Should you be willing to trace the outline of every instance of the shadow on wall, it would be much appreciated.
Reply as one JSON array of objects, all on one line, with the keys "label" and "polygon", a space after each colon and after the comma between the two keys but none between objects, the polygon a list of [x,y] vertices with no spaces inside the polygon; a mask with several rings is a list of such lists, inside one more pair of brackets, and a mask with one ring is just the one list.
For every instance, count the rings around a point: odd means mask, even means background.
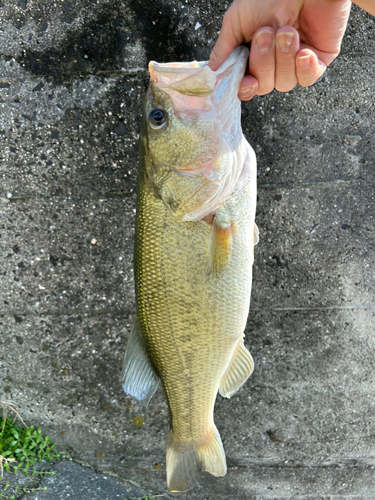
[{"label": "shadow on wall", "polygon": [[173,11],[172,5],[167,5],[163,2],[155,4],[131,1],[130,5],[133,12],[133,18],[121,10],[122,5],[111,5],[111,8],[103,7],[94,20],[86,20],[83,27],[79,30],[75,27],[67,30],[64,40],[57,46],[50,47],[45,51],[28,50],[23,52],[16,60],[33,74],[51,78],[57,83],[66,83],[77,77],[93,73],[121,70],[126,62],[126,49],[128,45],[133,47],[139,39],[144,46],[147,61],[152,59],[161,60],[187,60],[191,58],[192,46],[185,29],[180,28],[180,13]]}]

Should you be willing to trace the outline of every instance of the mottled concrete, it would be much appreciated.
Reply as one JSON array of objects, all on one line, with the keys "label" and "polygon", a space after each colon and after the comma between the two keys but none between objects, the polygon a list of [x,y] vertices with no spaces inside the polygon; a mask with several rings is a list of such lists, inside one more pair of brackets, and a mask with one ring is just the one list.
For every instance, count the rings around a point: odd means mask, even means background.
[{"label": "mottled concrete", "polygon": [[[27,423],[44,427],[62,450],[67,450],[75,459],[107,473],[112,471],[144,492],[165,493],[165,442],[168,429],[168,411],[160,389],[146,411],[122,393],[119,379],[122,356],[134,314],[132,255],[138,139],[141,103],[147,80],[146,64],[151,58],[161,61],[207,59],[227,6],[225,2],[126,1],[86,0],[46,2],[39,0],[0,1],[0,398],[16,400]],[[202,474],[199,487],[180,498],[215,499],[284,500],[288,499],[361,500],[375,498],[375,371],[375,254],[374,54],[375,50],[374,19],[354,7],[341,54],[321,80],[311,88],[257,98],[243,106],[243,130],[256,151],[259,165],[257,221],[261,236],[255,255],[253,294],[246,341],[255,361],[254,375],[232,400],[217,399],[216,419],[228,457],[228,475],[220,480]]]}]

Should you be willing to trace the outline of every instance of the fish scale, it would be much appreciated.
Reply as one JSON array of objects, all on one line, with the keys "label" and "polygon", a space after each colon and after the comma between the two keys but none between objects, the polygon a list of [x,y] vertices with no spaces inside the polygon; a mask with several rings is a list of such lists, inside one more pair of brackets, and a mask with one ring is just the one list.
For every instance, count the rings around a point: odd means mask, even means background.
[{"label": "fish scale", "polygon": [[[172,427],[176,434],[186,440],[201,441],[212,424],[212,412],[220,380],[229,364],[238,341],[246,322],[251,282],[249,270],[249,251],[243,238],[238,237],[230,265],[221,276],[205,276],[205,267],[210,229],[198,222],[177,223],[162,201],[152,196],[152,189],[146,183],[140,189],[138,206],[135,267],[137,286],[137,298],[140,321],[144,328],[149,356],[162,381],[171,411]],[[243,228],[250,230],[251,224],[243,218],[238,223],[238,233]],[[186,334],[188,330],[193,331],[194,343],[190,342],[186,346]],[[236,309],[241,309],[241,314],[233,314],[234,304]],[[185,378],[185,369],[190,374]],[[169,231],[164,230],[165,223]],[[188,401],[185,394],[189,394]]]},{"label": "fish scale", "polygon": [[[215,81],[209,73],[208,82],[185,122],[183,113],[173,107],[174,93],[178,92],[178,107],[185,101],[180,89],[187,93],[192,88],[199,94],[199,87],[209,69],[202,63],[194,63],[198,80],[194,81],[194,72],[189,73],[189,80],[174,85],[178,90],[161,87],[164,66],[151,67],[151,76],[158,74],[151,83],[146,100],[141,135],[141,151],[135,239],[135,274],[137,305],[137,315],[124,359],[123,384],[125,391],[147,405],[160,379],[165,392],[170,412],[171,428],[167,445],[167,484],[171,492],[186,491],[195,484],[198,467],[220,477],[226,473],[225,456],[220,437],[214,423],[213,413],[217,391],[228,398],[243,384],[252,371],[252,357],[243,345],[243,334],[249,309],[252,275],[253,251],[257,236],[254,223],[256,194],[256,165],[254,152],[243,137],[238,121],[240,116],[237,90],[245,65],[247,49],[241,48],[231,55],[225,67],[215,73],[222,87],[219,93],[212,86],[212,101],[208,89]],[[225,163],[215,174],[214,180],[194,172],[182,182],[177,170],[193,163],[202,152],[202,148],[189,146],[189,132],[197,142],[197,130],[193,130],[195,112],[204,144],[221,144],[208,136],[217,130],[217,122],[214,127],[215,106],[223,105],[220,99],[232,109],[233,121],[225,113],[220,133],[225,140]],[[203,207],[186,214],[182,207],[194,206],[194,198],[215,208],[204,220],[200,218],[205,213]],[[152,117],[156,109],[158,118],[169,115],[166,124],[147,123],[147,117]],[[177,155],[169,150],[171,143],[179,152],[177,156],[185,162],[176,166],[169,161]],[[209,200],[199,193],[199,187],[205,188],[210,181]],[[220,150],[214,150],[215,162],[220,158]],[[220,202],[221,193],[230,193]],[[228,161],[229,150],[233,156],[233,161]],[[175,80],[169,74],[168,85]],[[163,183],[168,183],[168,189],[163,191]],[[208,155],[203,155],[204,161],[209,163]]]}]

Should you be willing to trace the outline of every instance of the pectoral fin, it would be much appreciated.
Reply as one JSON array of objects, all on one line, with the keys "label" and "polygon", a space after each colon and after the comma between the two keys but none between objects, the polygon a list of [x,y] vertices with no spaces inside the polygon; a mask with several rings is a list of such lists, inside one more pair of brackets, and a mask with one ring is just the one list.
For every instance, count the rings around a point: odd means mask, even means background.
[{"label": "pectoral fin", "polygon": [[207,273],[216,272],[216,273],[222,271],[228,264],[230,260],[232,249],[232,241],[234,230],[234,226],[232,222],[219,223],[216,216],[212,224],[210,233],[208,253]]},{"label": "pectoral fin", "polygon": [[244,345],[242,338],[239,343],[228,368],[220,382],[219,392],[224,397],[230,398],[245,382],[252,372],[254,363],[251,355]]},{"label": "pectoral fin", "polygon": [[125,392],[137,400],[146,407],[157,389],[159,381],[150,361],[141,335],[138,317],[136,317],[132,327],[122,366],[122,386]]}]

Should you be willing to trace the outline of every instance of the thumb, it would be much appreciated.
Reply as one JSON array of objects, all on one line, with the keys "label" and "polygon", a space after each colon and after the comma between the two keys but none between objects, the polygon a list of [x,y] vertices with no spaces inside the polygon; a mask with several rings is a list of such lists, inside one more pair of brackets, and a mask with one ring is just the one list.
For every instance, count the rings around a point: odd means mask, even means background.
[{"label": "thumb", "polygon": [[232,52],[237,47],[244,42],[243,35],[240,31],[236,34],[235,24],[232,17],[231,8],[229,8],[224,17],[221,30],[218,38],[211,52],[208,64],[211,70],[216,71]]}]

